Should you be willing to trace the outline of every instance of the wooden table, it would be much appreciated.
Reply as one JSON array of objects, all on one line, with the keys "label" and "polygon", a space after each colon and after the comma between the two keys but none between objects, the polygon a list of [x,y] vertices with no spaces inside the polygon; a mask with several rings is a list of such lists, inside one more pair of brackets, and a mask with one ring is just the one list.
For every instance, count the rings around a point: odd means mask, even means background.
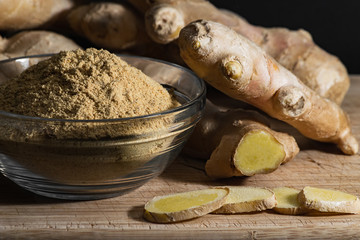
[{"label": "wooden table", "polygon": [[[360,215],[328,215],[306,216],[290,216],[276,214],[270,211],[249,214],[227,215],[209,215],[196,219],[184,222],[172,224],[156,224],[147,222],[142,218],[143,204],[154,196],[221,185],[247,185],[268,187],[289,186],[300,188],[308,185],[342,190],[353,194],[360,195],[360,155],[346,156],[342,154],[331,144],[316,143],[312,141],[306,141],[301,144],[302,150],[294,160],[282,166],[273,173],[244,178],[236,178],[218,181],[211,180],[204,174],[202,162],[191,159],[180,157],[160,176],[133,192],[126,195],[104,200],[71,202],[50,199],[35,195],[22,189],[4,177],[0,177],[0,239],[14,238],[19,239],[56,239],[63,238],[90,239],[222,239],[276,239],[280,238],[321,239],[325,238],[338,239],[353,239],[360,238]],[[360,76],[352,76],[352,85],[343,104],[343,108],[349,113],[352,121],[353,131],[360,142]]]}]

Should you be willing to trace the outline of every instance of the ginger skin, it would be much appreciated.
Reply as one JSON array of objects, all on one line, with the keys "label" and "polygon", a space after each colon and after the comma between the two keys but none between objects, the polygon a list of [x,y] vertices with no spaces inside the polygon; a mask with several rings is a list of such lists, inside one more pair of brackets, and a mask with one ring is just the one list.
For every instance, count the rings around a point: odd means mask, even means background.
[{"label": "ginger skin", "polygon": [[292,31],[285,28],[266,28],[252,25],[236,14],[227,10],[218,9],[208,1],[202,0],[155,0],[151,3],[144,1],[140,4],[138,0],[129,0],[133,5],[145,13],[145,23],[147,32],[152,39],[156,42],[164,44],[171,42],[177,39],[181,29],[191,22],[200,19],[208,20],[218,22],[231,28],[238,33],[243,35],[257,44],[282,65],[293,73],[308,86],[322,96],[331,100],[340,105],[349,87],[350,83],[349,77],[345,66],[340,62],[338,58],[326,52],[314,43],[310,34],[304,30]]},{"label": "ginger skin", "polygon": [[57,20],[63,13],[72,8],[74,4],[72,0],[4,0],[0,2],[0,30],[20,30],[25,29],[36,28]]},{"label": "ginger skin", "polygon": [[150,38],[146,35],[144,23],[139,15],[132,9],[124,4],[107,2],[99,2],[80,6],[72,10],[67,17],[69,23],[72,29],[79,34],[85,37],[93,43],[102,47],[114,50],[122,50],[130,48],[137,45],[141,45],[150,42]]},{"label": "ginger skin", "polygon": [[[132,7],[122,3],[102,2],[97,2],[79,6],[73,9],[66,17],[72,29],[77,33],[99,47],[109,49],[115,51],[121,51],[125,50],[132,54],[150,57],[172,62],[181,65],[185,65],[179,54],[179,50],[176,44],[169,44],[165,45],[156,43],[152,41],[146,32],[144,23],[142,17]],[[139,4],[146,4],[146,1],[140,1]]]},{"label": "ginger skin", "polygon": [[337,57],[328,53],[315,44],[310,33],[302,29],[296,31],[278,27],[268,28],[252,25],[236,14],[230,11],[222,10],[223,14],[232,15],[234,20],[237,19],[236,26],[229,26],[238,33],[250,39],[263,49],[267,54],[271,56],[284,67],[289,70],[300,79],[303,83],[316,92],[321,96],[331,100],[340,105],[342,102],[350,86],[350,80],[346,68]]},{"label": "ginger skin", "polygon": [[206,80],[209,84],[233,98],[246,102],[262,110],[271,116],[288,123],[297,129],[305,136],[318,141],[335,143],[346,154],[352,155],[358,153],[358,142],[352,134],[348,117],[344,111],[336,104],[322,97],[302,83],[297,77],[278,63],[254,43],[231,29],[221,24],[203,20],[191,23],[180,31],[179,44],[181,56],[190,68],[200,77]]},{"label": "ginger skin", "polygon": [[247,111],[240,109],[224,111],[220,110],[208,100],[205,110],[204,115],[197,125],[184,150],[185,153],[193,157],[208,159],[205,168],[207,175],[214,178],[224,178],[236,176],[249,176],[261,173],[268,173],[276,170],[282,164],[294,158],[299,150],[294,138],[287,134],[276,132],[267,127],[265,123],[266,119],[258,113],[254,111]]},{"label": "ginger skin", "polygon": [[150,1],[136,0],[127,0],[131,4],[141,12],[145,14],[145,24],[147,32],[153,41],[163,44],[169,43],[177,39],[180,31],[184,26],[193,21],[199,19],[207,19],[228,25],[237,24],[237,19],[233,16],[221,13],[216,7],[206,0],[154,0]]},{"label": "ginger skin", "polygon": [[80,48],[80,46],[70,39],[62,35],[53,32],[47,31],[23,31],[7,39],[0,37],[0,60],[5,59],[24,56],[53,53],[57,53],[63,50],[74,50]]}]

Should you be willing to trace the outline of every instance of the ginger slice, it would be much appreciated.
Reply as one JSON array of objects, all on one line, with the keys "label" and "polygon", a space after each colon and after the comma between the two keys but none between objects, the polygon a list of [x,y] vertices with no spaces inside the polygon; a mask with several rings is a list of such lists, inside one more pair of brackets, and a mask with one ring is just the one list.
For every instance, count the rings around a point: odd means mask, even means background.
[{"label": "ginger slice", "polygon": [[277,205],[272,209],[276,212],[281,214],[292,215],[298,215],[307,213],[309,210],[300,204],[297,198],[300,191],[296,189],[288,187],[280,187],[272,189],[275,194],[276,199],[277,201]]},{"label": "ginger slice", "polygon": [[266,210],[267,209],[271,209],[276,206],[277,202],[276,201],[275,194],[270,189],[257,187],[234,186],[230,187],[227,187],[230,191],[228,196],[224,205],[212,213],[223,214],[223,213],[230,214],[250,212]]},{"label": "ginger slice", "polygon": [[154,197],[154,198],[145,204],[144,210],[144,218],[151,222],[164,223],[177,222],[191,219],[199,217],[214,211],[219,208],[224,204],[227,197],[229,193],[229,189],[225,188],[218,188],[214,189],[206,189],[186,192]]},{"label": "ginger slice", "polygon": [[241,123],[231,134],[227,134],[223,136],[219,144],[213,152],[206,164],[205,169],[208,176],[215,178],[223,178],[235,176],[252,176],[256,174],[261,174],[273,172],[283,163],[285,163],[293,158],[297,154],[299,150],[294,138],[284,133],[276,132],[259,123],[248,121],[241,121]]},{"label": "ginger slice", "polygon": [[310,209],[316,210],[322,212],[347,213],[360,214],[360,201],[358,197],[341,191],[328,189],[318,188],[308,186],[302,189],[298,196],[298,199],[301,204]]}]

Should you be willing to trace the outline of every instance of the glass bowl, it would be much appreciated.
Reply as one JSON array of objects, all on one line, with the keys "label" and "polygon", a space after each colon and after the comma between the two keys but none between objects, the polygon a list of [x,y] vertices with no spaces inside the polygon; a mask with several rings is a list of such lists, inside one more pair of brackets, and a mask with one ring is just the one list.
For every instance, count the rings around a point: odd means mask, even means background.
[{"label": "glass bowl", "polygon": [[[121,195],[133,190],[162,173],[167,166],[177,157],[195,125],[200,119],[205,102],[205,94],[206,90],[204,82],[187,69],[164,61],[141,57],[122,55],[118,55],[125,61],[138,68],[168,89],[174,92],[181,106],[164,112],[138,117],[102,120],[72,120],[50,119],[26,116],[0,111],[0,172],[20,186],[32,192],[48,197],[73,200],[86,200],[106,198]],[[51,55],[39,55],[0,61],[0,84],[10,80],[30,66],[50,56]]]}]

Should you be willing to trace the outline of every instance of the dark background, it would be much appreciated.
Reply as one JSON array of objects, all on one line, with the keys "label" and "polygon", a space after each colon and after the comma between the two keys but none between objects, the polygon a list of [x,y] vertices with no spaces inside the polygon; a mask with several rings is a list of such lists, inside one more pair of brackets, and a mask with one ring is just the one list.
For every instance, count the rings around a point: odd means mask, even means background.
[{"label": "dark background", "polygon": [[210,0],[216,7],[228,9],[237,13],[243,17],[249,22],[254,25],[260,25],[266,27],[286,27],[294,30],[302,28],[310,32],[315,42],[322,48],[328,52],[338,57],[345,65],[351,74],[360,74],[360,68],[359,58],[360,50],[360,0],[304,0],[300,1],[282,0]]}]

